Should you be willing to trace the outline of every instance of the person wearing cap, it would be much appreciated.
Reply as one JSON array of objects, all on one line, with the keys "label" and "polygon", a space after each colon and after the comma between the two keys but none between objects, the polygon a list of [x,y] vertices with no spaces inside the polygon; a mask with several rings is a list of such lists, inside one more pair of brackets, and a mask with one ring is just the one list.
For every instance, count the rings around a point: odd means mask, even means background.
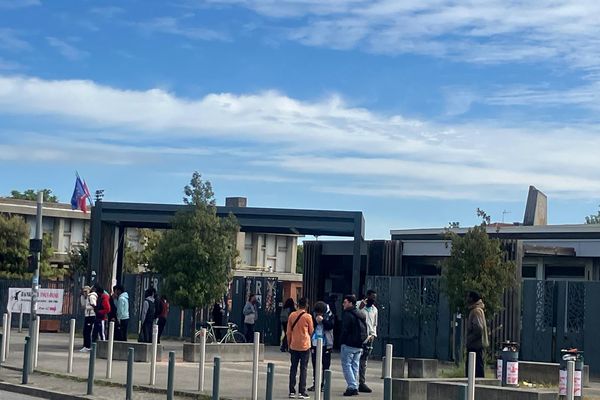
[{"label": "person wearing cap", "polygon": [[97,304],[97,294],[92,290],[90,286],[84,286],[81,292],[80,301],[81,306],[84,307],[84,314],[83,345],[79,352],[89,352],[91,349],[93,327],[96,319],[95,308]]}]

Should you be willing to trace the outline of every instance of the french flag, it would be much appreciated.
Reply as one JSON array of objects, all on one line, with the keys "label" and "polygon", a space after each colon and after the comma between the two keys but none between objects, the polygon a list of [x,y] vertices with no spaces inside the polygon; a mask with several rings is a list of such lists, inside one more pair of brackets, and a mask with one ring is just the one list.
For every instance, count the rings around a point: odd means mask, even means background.
[{"label": "french flag", "polygon": [[86,201],[88,199],[92,200],[86,183],[80,178],[77,173],[76,179],[75,186],[71,200],[71,206],[73,210],[79,209],[85,213],[87,212]]}]

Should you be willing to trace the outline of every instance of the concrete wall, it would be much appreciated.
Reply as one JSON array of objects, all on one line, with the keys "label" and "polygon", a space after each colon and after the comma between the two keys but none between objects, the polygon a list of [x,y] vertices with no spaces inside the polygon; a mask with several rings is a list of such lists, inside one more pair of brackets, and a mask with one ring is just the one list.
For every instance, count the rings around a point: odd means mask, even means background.
[{"label": "concrete wall", "polygon": [[[206,344],[206,360],[209,361],[213,360],[215,356],[221,356],[221,362],[253,362],[253,351],[254,345],[246,343],[216,344],[210,343],[212,344]],[[187,362],[200,362],[200,344],[192,343],[183,343],[183,359]],[[264,344],[260,344],[259,355],[259,360],[264,361]]]},{"label": "concrete wall", "polygon": [[[540,390],[541,391],[524,389],[487,386],[476,386],[475,391],[475,398],[489,400],[556,400],[557,396],[556,391]],[[446,400],[463,398],[462,396],[466,389],[465,384],[446,382],[432,382],[428,384],[426,400]]]}]

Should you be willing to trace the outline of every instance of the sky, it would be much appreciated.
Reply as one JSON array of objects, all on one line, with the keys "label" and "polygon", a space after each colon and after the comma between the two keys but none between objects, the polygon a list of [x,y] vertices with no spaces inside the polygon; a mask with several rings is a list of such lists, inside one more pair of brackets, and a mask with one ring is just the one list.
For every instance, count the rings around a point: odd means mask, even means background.
[{"label": "sky", "polygon": [[212,183],[219,205],[229,196],[247,196],[249,206],[364,211],[367,238],[388,239],[390,229],[442,227],[456,221],[465,227],[477,223],[476,208],[482,208],[496,221],[522,221],[529,184],[548,194],[549,224],[582,223],[586,215],[597,213],[600,195],[600,2],[593,0],[429,0],[218,0],[122,1],[0,0],[0,195],[8,195],[12,189],[51,188],[61,201],[69,202],[77,170],[93,192],[103,188],[106,201],[182,203],[183,188],[196,170]]}]

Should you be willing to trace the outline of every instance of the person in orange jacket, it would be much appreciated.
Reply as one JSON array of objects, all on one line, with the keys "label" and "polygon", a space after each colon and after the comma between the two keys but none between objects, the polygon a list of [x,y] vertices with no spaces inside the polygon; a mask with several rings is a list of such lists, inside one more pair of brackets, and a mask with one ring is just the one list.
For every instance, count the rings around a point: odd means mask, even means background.
[{"label": "person in orange jacket", "polygon": [[309,397],[306,392],[307,374],[308,361],[310,357],[311,341],[311,337],[314,331],[313,319],[308,310],[308,302],[306,298],[301,298],[298,303],[298,310],[289,315],[286,333],[291,360],[289,380],[289,398],[296,398],[296,378],[298,366],[300,363],[300,378],[298,388],[298,399],[309,399]]}]

